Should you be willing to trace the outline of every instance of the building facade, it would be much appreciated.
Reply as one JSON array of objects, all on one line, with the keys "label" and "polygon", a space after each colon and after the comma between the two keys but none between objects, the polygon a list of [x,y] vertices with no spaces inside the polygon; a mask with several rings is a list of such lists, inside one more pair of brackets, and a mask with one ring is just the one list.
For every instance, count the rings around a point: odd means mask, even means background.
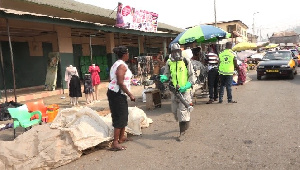
[{"label": "building facade", "polygon": [[[242,42],[246,42],[248,41],[247,32],[248,26],[241,21],[239,20],[234,20],[230,21],[225,21],[217,22],[217,27],[221,28],[229,33],[233,34],[232,35],[232,38],[229,38],[228,41],[231,41],[237,43]],[[215,23],[209,23],[206,25],[215,25]]]},{"label": "building facade", "polygon": [[258,36],[256,35],[254,35],[250,33],[247,34],[248,40],[248,42],[255,43],[259,42],[258,41]]},{"label": "building facade", "polygon": [[269,39],[270,43],[281,44],[286,44],[291,43],[295,45],[299,43],[299,34],[295,33],[297,32],[291,31],[287,32],[287,31],[285,32],[281,32],[273,33],[271,37]]},{"label": "building facade", "polygon": [[[46,77],[48,58],[49,53],[58,51],[60,58],[57,77],[57,87],[66,86],[64,79],[65,68],[69,65],[73,65],[80,69],[80,56],[105,56],[107,64],[109,68],[116,59],[112,51],[115,46],[124,45],[129,48],[130,57],[152,53],[156,53],[159,51],[166,53],[168,44],[183,30],[163,23],[159,23],[158,32],[154,33],[150,32],[145,32],[114,27],[116,19],[116,12],[98,7],[81,3],[74,1],[32,0],[26,0],[22,1],[16,0],[0,0],[0,42],[4,65],[1,67],[0,82],[5,81],[8,89],[12,88],[15,80],[16,88],[24,88],[44,85]],[[0,83],[0,90],[5,86]],[[12,46],[12,53],[10,53],[10,43]],[[12,77],[14,71],[15,78]],[[101,71],[107,71],[105,68]]]}]

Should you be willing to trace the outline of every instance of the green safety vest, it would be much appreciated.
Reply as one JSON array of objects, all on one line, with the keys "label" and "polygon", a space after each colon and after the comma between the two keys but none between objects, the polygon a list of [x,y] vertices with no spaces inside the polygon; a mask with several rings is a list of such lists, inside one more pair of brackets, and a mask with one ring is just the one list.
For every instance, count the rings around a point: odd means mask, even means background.
[{"label": "green safety vest", "polygon": [[219,58],[220,63],[219,66],[219,73],[222,75],[233,75],[234,73],[234,58],[235,56],[232,50],[230,49],[225,49],[224,51],[220,53]]},{"label": "green safety vest", "polygon": [[169,58],[168,62],[170,70],[170,73],[172,78],[172,82],[175,88],[177,85],[177,84],[181,87],[185,86],[188,80],[188,72],[187,67],[184,61],[183,60],[179,61],[171,61]]}]

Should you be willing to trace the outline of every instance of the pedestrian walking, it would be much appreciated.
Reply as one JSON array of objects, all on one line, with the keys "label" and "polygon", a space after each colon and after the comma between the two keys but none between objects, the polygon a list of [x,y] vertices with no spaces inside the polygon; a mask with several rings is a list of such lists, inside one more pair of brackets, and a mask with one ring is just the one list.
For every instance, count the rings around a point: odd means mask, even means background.
[{"label": "pedestrian walking", "polygon": [[235,53],[231,50],[232,46],[232,43],[227,41],[225,49],[219,55],[219,68],[220,80],[221,86],[220,84],[219,99],[219,103],[222,103],[223,101],[224,90],[224,86],[226,87],[228,104],[229,103],[237,103],[236,101],[232,100],[232,88],[231,90],[233,80],[233,76],[235,69],[238,73],[239,69],[239,67],[237,63],[237,58]]},{"label": "pedestrian walking", "polygon": [[[190,60],[182,56],[182,52],[179,43],[175,43],[171,45],[171,54],[166,64],[165,70],[163,75],[161,75],[160,79],[163,83],[170,80],[170,84],[178,90],[182,94],[184,99],[189,103],[192,103],[191,88],[195,82],[196,78],[194,72],[193,66]],[[180,141],[184,140],[185,136],[185,131],[188,129],[190,121],[190,112],[178,98],[172,92],[171,96],[172,104],[171,103],[172,111],[176,120],[179,121],[180,134],[177,140]]]},{"label": "pedestrian walking", "polygon": [[110,73],[110,82],[108,86],[107,97],[108,97],[109,105],[111,112],[112,120],[112,124],[114,128],[114,137],[112,147],[111,149],[117,151],[126,149],[126,147],[119,144],[129,140],[125,135],[125,128],[128,123],[128,108],[127,95],[129,96],[131,101],[135,101],[135,98],[130,91],[130,85],[132,74],[130,70],[125,62],[128,61],[129,57],[128,48],[124,46],[114,47],[113,51],[118,57],[118,59],[111,68]]},{"label": "pedestrian walking", "polygon": [[219,78],[219,74],[218,70],[219,70],[218,66],[219,62],[219,58],[217,54],[215,54],[212,48],[209,48],[209,52],[206,56],[208,67],[208,81],[209,97],[209,101],[205,104],[210,104],[214,102],[215,101],[217,101],[218,97],[218,90]]}]

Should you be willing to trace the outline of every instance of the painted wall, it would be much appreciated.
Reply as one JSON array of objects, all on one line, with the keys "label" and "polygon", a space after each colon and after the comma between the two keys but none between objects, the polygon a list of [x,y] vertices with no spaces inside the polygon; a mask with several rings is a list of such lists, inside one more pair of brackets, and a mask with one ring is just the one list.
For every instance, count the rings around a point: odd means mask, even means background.
[{"label": "painted wall", "polygon": [[[235,25],[235,29],[232,31],[236,31],[243,37],[240,37],[236,40],[239,42],[246,42],[248,41],[247,34],[247,29],[244,25],[239,22],[231,22],[227,23],[219,23],[218,22],[217,27],[219,27],[228,32],[228,26],[231,25]],[[231,37],[230,39],[227,40],[230,41],[231,41]]]},{"label": "painted wall", "polygon": [[[29,44],[26,42],[12,42],[12,46],[14,59],[15,71],[16,84],[16,88],[22,88],[35,86],[44,85],[46,76],[47,62],[48,53],[52,51],[52,44],[48,43],[42,43],[42,47],[43,51],[41,56],[30,56],[29,49]],[[2,66],[0,66],[1,69],[0,80],[2,83],[5,77],[6,86],[9,90],[13,88],[13,80],[11,60],[9,47],[9,43],[6,41],[1,41],[2,47],[4,66],[4,72],[5,76],[2,76]],[[0,89],[4,89],[3,83],[0,84]]]}]

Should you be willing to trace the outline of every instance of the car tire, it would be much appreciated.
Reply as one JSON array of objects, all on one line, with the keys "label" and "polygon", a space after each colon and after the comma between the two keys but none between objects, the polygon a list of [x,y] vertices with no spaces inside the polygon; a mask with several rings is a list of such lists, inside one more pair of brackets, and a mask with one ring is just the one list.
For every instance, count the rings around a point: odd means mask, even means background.
[{"label": "car tire", "polygon": [[257,80],[261,80],[261,76],[257,75]]},{"label": "car tire", "polygon": [[292,71],[289,77],[290,79],[294,79],[294,73]]}]

